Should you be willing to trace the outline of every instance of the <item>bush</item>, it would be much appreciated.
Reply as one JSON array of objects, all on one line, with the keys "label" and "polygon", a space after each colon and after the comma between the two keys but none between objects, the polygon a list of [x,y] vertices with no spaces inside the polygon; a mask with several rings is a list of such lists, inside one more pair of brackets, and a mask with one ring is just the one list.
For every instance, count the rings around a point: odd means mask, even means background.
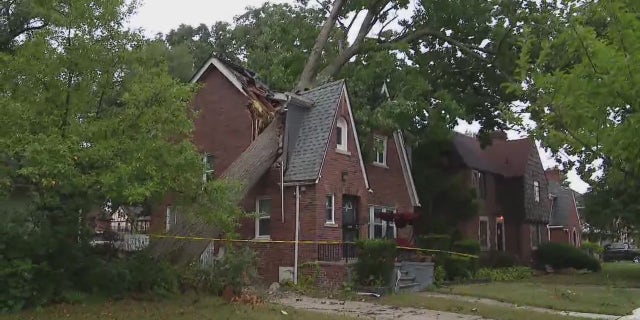
[{"label": "bush", "polygon": [[586,252],[591,256],[598,255],[602,254],[604,252],[604,248],[598,244],[593,242],[586,241],[581,244],[581,245],[580,249]]},{"label": "bush", "polygon": [[437,250],[441,250],[445,251],[450,250],[452,241],[451,236],[443,234],[430,234],[418,237],[418,247],[425,249]]},{"label": "bush", "polygon": [[510,281],[521,280],[530,278],[533,274],[533,270],[527,267],[508,267],[506,268],[493,269],[491,268],[482,268],[477,271],[475,278],[478,279],[488,279],[492,281]]},{"label": "bush", "polygon": [[467,257],[455,255],[450,255],[444,259],[444,267],[446,274],[446,278],[449,280],[457,280],[473,278],[475,275],[478,268],[478,263],[476,258]]},{"label": "bush", "polygon": [[479,255],[481,250],[479,242],[475,240],[469,239],[465,239],[467,240],[462,240],[454,242],[452,246],[452,251],[460,253],[463,253],[473,255]]},{"label": "bush", "polygon": [[235,294],[240,294],[243,288],[255,282],[258,278],[257,267],[257,257],[254,251],[247,247],[237,248],[228,245],[227,251],[221,259],[215,260],[211,265],[203,265],[199,263],[193,265],[183,275],[181,279],[181,285],[183,289],[187,287],[217,295],[221,295],[226,286],[233,288]]},{"label": "bush", "polygon": [[481,267],[486,268],[508,268],[516,266],[516,261],[514,257],[506,252],[500,251],[492,250],[480,256],[479,263]]},{"label": "bush", "polygon": [[370,286],[387,286],[391,283],[391,278],[394,267],[396,252],[396,245],[395,241],[378,239],[372,240],[361,240],[356,243],[358,250],[358,260],[354,267],[356,281],[359,285]]},{"label": "bush", "polygon": [[547,243],[539,246],[534,254],[537,264],[542,266],[549,265],[555,269],[573,268],[579,270],[586,269],[595,272],[597,272],[601,270],[600,262],[583,251],[570,245],[561,243]]}]

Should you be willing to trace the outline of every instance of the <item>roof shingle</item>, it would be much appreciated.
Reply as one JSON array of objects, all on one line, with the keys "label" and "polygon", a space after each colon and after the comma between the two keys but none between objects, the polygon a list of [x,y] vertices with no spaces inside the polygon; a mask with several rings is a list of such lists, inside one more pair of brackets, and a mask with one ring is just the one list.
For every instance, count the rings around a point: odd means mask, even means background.
[{"label": "roof shingle", "polygon": [[321,86],[300,94],[305,98],[313,101],[313,107],[306,111],[295,145],[291,151],[291,154],[285,175],[285,181],[290,182],[315,180],[318,178],[326,150],[337,108],[339,100],[342,94],[344,86],[344,80],[339,80]]}]

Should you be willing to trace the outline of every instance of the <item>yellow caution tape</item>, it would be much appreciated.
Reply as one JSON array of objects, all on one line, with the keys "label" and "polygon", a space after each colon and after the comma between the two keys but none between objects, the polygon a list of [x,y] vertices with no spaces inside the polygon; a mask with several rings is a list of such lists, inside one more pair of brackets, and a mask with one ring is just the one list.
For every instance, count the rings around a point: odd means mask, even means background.
[{"label": "yellow caution tape", "polygon": [[[291,244],[295,244],[296,240],[281,240],[259,239],[234,239],[216,238],[204,237],[182,236],[172,235],[150,234],[150,238],[160,238],[171,239],[188,240],[209,241],[213,241],[243,243],[272,243]],[[422,252],[441,253],[471,258],[479,258],[477,255],[441,250],[399,246],[398,249]],[[297,244],[355,244],[355,242],[328,241],[298,240]]]}]

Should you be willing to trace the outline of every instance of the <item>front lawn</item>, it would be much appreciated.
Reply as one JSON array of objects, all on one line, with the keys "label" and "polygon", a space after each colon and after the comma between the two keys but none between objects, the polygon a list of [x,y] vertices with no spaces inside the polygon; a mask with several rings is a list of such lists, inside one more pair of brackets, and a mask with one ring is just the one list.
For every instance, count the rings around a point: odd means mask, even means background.
[{"label": "front lawn", "polygon": [[576,274],[566,275],[554,275],[535,277],[524,281],[510,282],[495,282],[484,284],[458,285],[439,289],[441,293],[447,293],[495,299],[520,305],[529,305],[559,310],[598,313],[616,315],[623,315],[630,314],[633,309],[640,308],[640,265],[627,263],[609,263],[603,265],[603,271],[599,273]]},{"label": "front lawn", "polygon": [[498,320],[519,320],[523,319],[532,320],[571,320],[582,319],[561,315],[536,312],[529,310],[519,309],[485,304],[481,303],[464,301],[435,297],[426,297],[413,294],[400,294],[384,297],[379,303],[398,307],[408,307],[419,308],[465,314],[482,316],[484,318]]},{"label": "front lawn", "polygon": [[[337,319],[346,320],[350,318],[311,312],[298,311],[293,309],[270,305],[254,306],[249,306],[226,303],[218,298],[205,296],[201,297],[191,296],[184,296],[168,299],[149,301],[125,300],[114,302],[82,304],[74,305],[57,305],[44,308],[40,310],[29,311],[10,315],[0,315],[0,320],[31,320],[48,319],[55,320],[59,319],[72,320],[111,320],[115,319],[124,320],[132,319],[139,320],[221,320],[234,319],[265,320],[288,319],[323,320]],[[287,314],[282,314],[283,309]]]}]

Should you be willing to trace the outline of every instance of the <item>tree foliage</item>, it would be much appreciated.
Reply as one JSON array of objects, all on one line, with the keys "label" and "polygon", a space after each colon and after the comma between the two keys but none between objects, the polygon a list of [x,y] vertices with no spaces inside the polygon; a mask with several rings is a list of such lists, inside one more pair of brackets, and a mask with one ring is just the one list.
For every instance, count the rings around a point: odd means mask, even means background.
[{"label": "tree foliage", "polygon": [[[168,64],[153,46],[139,34],[124,29],[124,22],[134,10],[135,4],[123,0],[33,1],[2,1],[3,27],[12,30],[30,29],[22,32],[15,31],[9,40],[4,40],[0,58],[0,189],[0,211],[13,213],[0,215],[3,224],[21,224],[25,237],[8,237],[21,240],[15,246],[29,246],[30,250],[14,251],[10,256],[0,244],[0,255],[25,264],[42,263],[51,278],[58,272],[63,273],[82,256],[78,250],[88,242],[90,234],[83,232],[86,215],[103,207],[107,201],[116,205],[143,205],[148,210],[172,193],[176,203],[200,214],[201,219],[216,224],[221,230],[233,230],[240,212],[230,189],[225,183],[218,181],[204,185],[202,178],[202,157],[190,141],[195,114],[188,105],[193,93],[193,87],[174,80],[168,73]],[[7,19],[23,12],[26,18],[6,24]],[[58,290],[64,281],[71,280],[62,276],[52,290]],[[41,19],[44,23],[41,28],[28,28]]]},{"label": "tree foliage", "polygon": [[575,167],[585,181],[591,182],[594,187],[587,200],[588,220],[604,227],[618,220],[622,225],[639,223],[640,212],[636,203],[640,168],[637,133],[640,114],[637,110],[640,54],[640,22],[637,18],[640,6],[636,1],[564,1],[561,5],[551,10],[546,23],[527,30],[523,43],[524,48],[516,74],[517,81],[510,87],[515,91],[522,91],[530,105],[527,110],[537,124],[536,137],[540,139],[558,156],[558,160],[568,167]]}]

